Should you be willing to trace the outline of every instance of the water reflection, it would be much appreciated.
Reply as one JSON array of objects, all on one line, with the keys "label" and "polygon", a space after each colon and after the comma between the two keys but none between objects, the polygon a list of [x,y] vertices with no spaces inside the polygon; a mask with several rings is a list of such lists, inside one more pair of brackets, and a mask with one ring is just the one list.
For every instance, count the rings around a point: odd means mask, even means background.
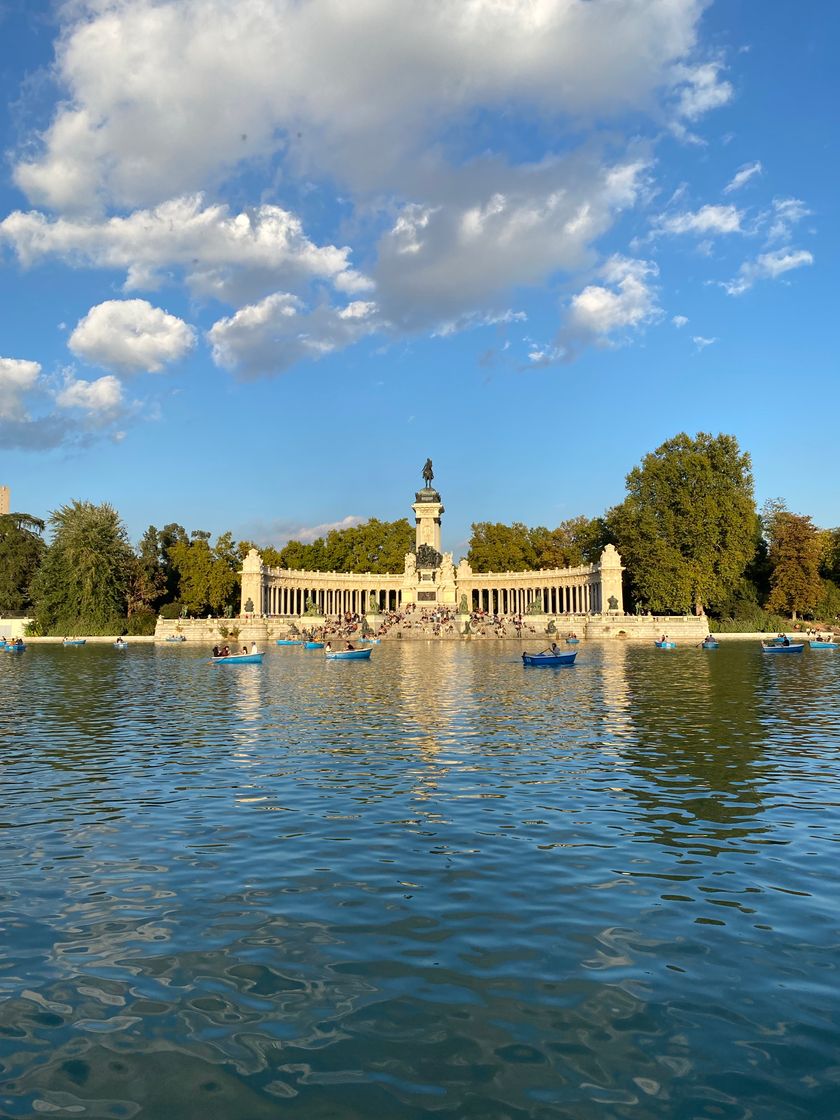
[{"label": "water reflection", "polygon": [[222,672],[193,649],[65,650],[38,648],[0,663],[3,800],[0,812],[0,1113],[17,1118],[48,1112],[104,1116],[249,1117],[464,1117],[810,1117],[833,1117],[836,1001],[836,875],[840,662],[808,655],[774,666],[749,646],[662,656],[640,646],[583,644],[573,671],[525,670],[512,643],[390,643],[375,648],[371,663],[332,663],[303,649],[271,650],[262,669]]}]

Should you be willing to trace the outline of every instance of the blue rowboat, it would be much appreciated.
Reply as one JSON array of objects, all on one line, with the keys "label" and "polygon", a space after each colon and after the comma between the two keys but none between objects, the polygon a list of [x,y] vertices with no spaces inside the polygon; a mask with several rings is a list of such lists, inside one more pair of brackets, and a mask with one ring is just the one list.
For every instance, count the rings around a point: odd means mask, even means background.
[{"label": "blue rowboat", "polygon": [[804,643],[791,643],[787,645],[779,644],[768,644],[762,643],[762,649],[764,653],[773,654],[802,654],[804,647]]},{"label": "blue rowboat", "polygon": [[566,644],[572,645],[579,644],[579,639],[576,637],[567,637],[565,640]]},{"label": "blue rowboat", "polygon": [[118,650],[127,650],[127,643],[121,639],[117,639],[113,644],[114,648]]},{"label": "blue rowboat", "polygon": [[700,644],[700,648],[705,649],[718,649],[720,644],[716,641],[705,641]]},{"label": "blue rowboat", "polygon": [[276,646],[300,646],[303,642],[299,639],[276,639]]},{"label": "blue rowboat", "polygon": [[381,638],[364,637],[359,639],[359,641],[369,644],[381,644]]},{"label": "blue rowboat", "polygon": [[262,664],[264,653],[255,653],[253,654],[245,654],[231,655],[223,657],[213,657],[210,662],[215,665],[228,664]]},{"label": "blue rowboat", "polygon": [[327,651],[325,655],[328,660],[366,660],[371,658],[372,649],[368,648],[366,649],[340,650],[336,651]]},{"label": "blue rowboat", "polygon": [[577,651],[569,651],[571,652],[554,653],[550,652],[532,653],[523,652],[522,655],[523,664],[527,666],[555,666],[572,665],[576,659]]},{"label": "blue rowboat", "polygon": [[676,648],[676,642],[670,641],[655,641],[656,648],[663,649],[672,649]]},{"label": "blue rowboat", "polygon": [[6,642],[4,647],[7,652],[14,653],[21,653],[26,651],[26,645],[22,643],[19,644]]},{"label": "blue rowboat", "polygon": [[62,644],[65,646],[84,646],[86,642],[86,639],[64,639]]},{"label": "blue rowboat", "polygon": [[167,642],[174,642],[178,643],[185,642],[186,638],[182,635],[170,635],[163,639]]},{"label": "blue rowboat", "polygon": [[323,641],[307,641],[303,643],[305,649],[323,649],[325,644]]},{"label": "blue rowboat", "polygon": [[812,640],[808,643],[811,649],[836,649],[840,648],[840,643],[829,641]]}]

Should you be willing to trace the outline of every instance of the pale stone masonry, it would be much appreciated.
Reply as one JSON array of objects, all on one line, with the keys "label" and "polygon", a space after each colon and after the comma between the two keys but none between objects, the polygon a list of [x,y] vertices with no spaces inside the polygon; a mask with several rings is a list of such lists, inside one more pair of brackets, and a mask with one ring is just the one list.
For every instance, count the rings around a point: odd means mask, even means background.
[{"label": "pale stone masonry", "polygon": [[0,485],[0,516],[10,514],[10,490],[8,486]]},{"label": "pale stone masonry", "polygon": [[[607,545],[597,563],[571,568],[519,572],[475,573],[465,558],[455,566],[451,553],[444,553],[437,568],[417,567],[415,552],[406,554],[403,572],[390,574],[321,572],[266,568],[258,551],[252,548],[245,560],[242,569],[241,616],[298,617],[308,611],[324,616],[344,613],[373,614],[404,609],[409,603],[433,610],[437,606],[458,610],[466,603],[467,610],[504,615],[536,613],[580,615],[623,615],[622,563],[613,545]],[[416,549],[427,544],[440,553],[441,515],[445,512],[438,492],[428,485],[415,494]]]}]

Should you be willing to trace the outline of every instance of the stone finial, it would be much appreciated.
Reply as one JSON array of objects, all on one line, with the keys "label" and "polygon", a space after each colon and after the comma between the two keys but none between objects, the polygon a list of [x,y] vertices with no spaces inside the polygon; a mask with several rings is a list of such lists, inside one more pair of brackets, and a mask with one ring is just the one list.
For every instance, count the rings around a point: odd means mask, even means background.
[{"label": "stone finial", "polygon": [[243,562],[242,572],[246,573],[262,573],[264,569],[260,553],[257,549],[252,548],[248,553]]},{"label": "stone finial", "polygon": [[612,543],[608,543],[604,548],[600,557],[600,563],[601,567],[621,567],[621,558],[615,547]]}]

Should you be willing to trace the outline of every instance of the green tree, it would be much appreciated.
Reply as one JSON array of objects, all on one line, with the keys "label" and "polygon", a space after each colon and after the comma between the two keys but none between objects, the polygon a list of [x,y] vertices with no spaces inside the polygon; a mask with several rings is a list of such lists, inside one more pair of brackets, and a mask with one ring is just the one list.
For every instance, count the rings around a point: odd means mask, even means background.
[{"label": "green tree", "polygon": [[[374,518],[359,525],[340,530],[331,530],[325,538],[319,538],[309,544],[290,540],[277,556],[277,561],[269,565],[299,570],[348,572],[353,571],[383,574],[402,570],[405,555],[413,546],[414,532],[405,518],[392,522],[382,522]],[[263,550],[263,559],[267,563],[266,556],[267,550]]]},{"label": "green tree", "polygon": [[683,433],[665,442],[627,475],[627,499],[607,515],[607,524],[626,566],[632,597],[652,610],[698,611],[722,602],[738,582],[755,551],[755,512],[749,455],[740,452],[736,438],[721,434],[715,437],[701,431],[694,439]]},{"label": "green tree", "polygon": [[179,602],[185,611],[198,616],[211,613],[217,616],[223,614],[226,608],[234,606],[239,582],[238,572],[239,558],[231,534],[226,532],[218,538],[215,547],[210,546],[210,534],[200,530],[191,532],[191,540],[183,539],[177,540],[169,549],[170,559],[178,574]]},{"label": "green tree", "polygon": [[499,523],[479,522],[472,525],[472,533],[467,558],[474,571],[479,573],[531,570],[536,566],[537,556],[527,528],[523,523],[515,523],[509,526]]},{"label": "green tree", "polygon": [[42,520],[23,513],[11,513],[0,517],[0,613],[21,611],[31,605],[30,586],[44,554],[46,547],[41,535],[45,526]]},{"label": "green tree", "polygon": [[128,587],[134,558],[123,524],[116,510],[108,504],[95,505],[89,502],[75,501],[50,514],[49,522],[52,532],[52,539],[41,566],[32,584],[32,593],[38,622],[44,633],[111,633],[120,631],[126,615]]},{"label": "green tree", "polygon": [[768,526],[770,546],[769,553],[771,568],[770,584],[771,588],[767,604],[768,609],[789,613],[795,621],[798,613],[811,613],[823,597],[824,591],[819,574],[821,547],[819,532],[810,517],[794,514],[786,510],[777,510],[773,515]]}]

